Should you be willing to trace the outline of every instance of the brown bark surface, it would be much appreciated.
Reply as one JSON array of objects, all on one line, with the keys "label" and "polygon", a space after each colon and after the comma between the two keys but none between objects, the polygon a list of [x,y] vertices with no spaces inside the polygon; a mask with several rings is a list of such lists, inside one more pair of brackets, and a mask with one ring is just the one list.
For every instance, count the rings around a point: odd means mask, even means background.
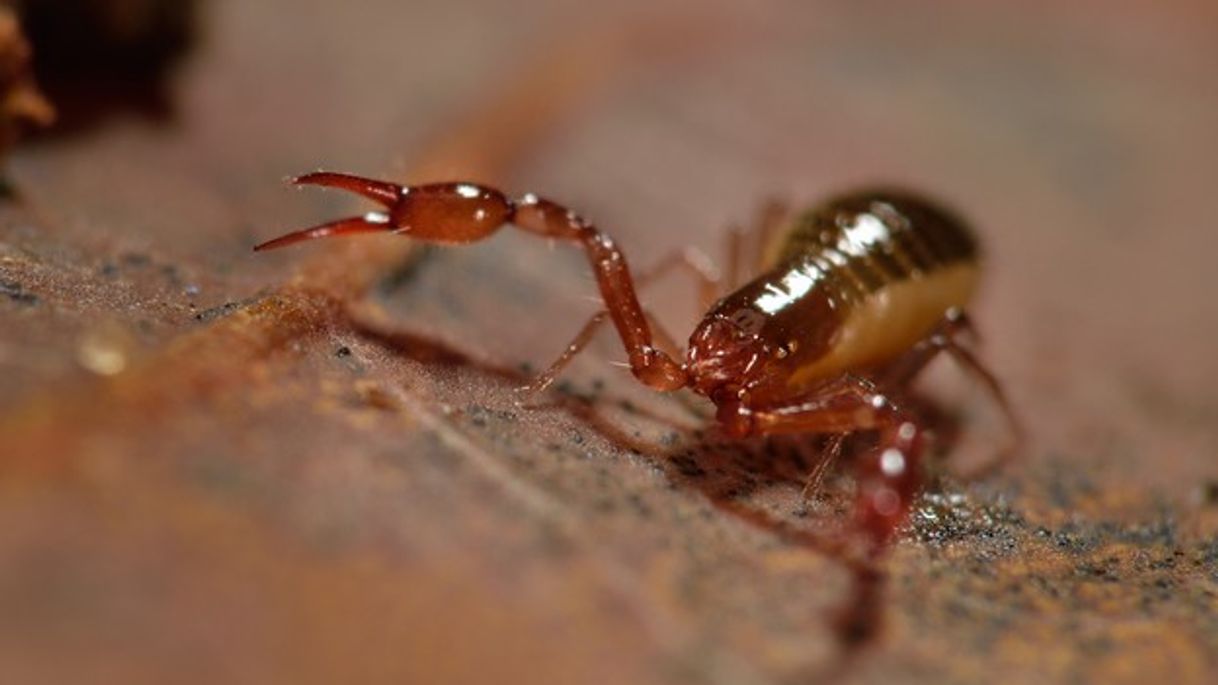
[{"label": "brown bark surface", "polygon": [[[197,47],[164,87],[173,107],[157,120],[125,114],[121,102],[96,102],[107,113],[15,150],[7,161],[13,196],[0,204],[0,682],[428,682],[680,683],[1209,682],[1218,663],[1218,310],[1207,295],[1218,231],[1210,200],[1218,173],[1218,14],[1210,3],[1035,3],[995,10],[968,3],[737,3],[701,4],[696,16],[632,1],[576,12],[558,3],[228,2],[203,5]],[[840,526],[850,479],[834,476],[810,509],[798,498],[806,462],[789,444],[714,444],[681,398],[649,394],[612,363],[622,356],[610,336],[599,338],[540,409],[519,409],[512,391],[555,355],[595,307],[582,256],[511,232],[462,250],[418,250],[392,236],[349,239],[254,256],[255,242],[363,207],[333,193],[285,191],[281,178],[320,167],[403,179],[466,177],[544,193],[591,214],[640,268],[680,244],[718,253],[727,224],[746,220],[771,195],[804,202],[865,182],[899,183],[945,199],[974,221],[987,249],[985,293],[975,309],[989,359],[1023,415],[1032,441],[1018,461],[979,481],[958,476],[994,453],[1004,436],[984,397],[944,363],[925,382],[960,433],[932,466],[933,480],[886,565],[885,632],[871,647],[843,658],[828,620],[850,588],[843,565],[808,540]],[[694,288],[674,277],[642,295],[677,334],[692,327]]]}]

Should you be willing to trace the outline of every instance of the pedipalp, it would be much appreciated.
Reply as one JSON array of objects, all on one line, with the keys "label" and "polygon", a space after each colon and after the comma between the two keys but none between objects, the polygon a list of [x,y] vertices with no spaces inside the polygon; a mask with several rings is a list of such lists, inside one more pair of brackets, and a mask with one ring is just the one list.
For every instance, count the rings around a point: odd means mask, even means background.
[{"label": "pedipalp", "polygon": [[635,295],[634,282],[624,255],[609,236],[566,207],[529,193],[514,200],[498,189],[477,184],[459,182],[404,186],[345,174],[318,172],[297,178],[295,183],[335,187],[356,193],[380,203],[387,211],[343,219],[285,235],[255,246],[255,250],[273,249],[317,238],[373,232],[391,232],[427,242],[446,244],[462,244],[484,239],[508,223],[534,235],[581,244],[593,271],[606,309],[627,352],[632,371],[638,379],[656,390],[671,391],[687,385],[687,376],[682,365],[654,344],[654,337],[646,314]]}]

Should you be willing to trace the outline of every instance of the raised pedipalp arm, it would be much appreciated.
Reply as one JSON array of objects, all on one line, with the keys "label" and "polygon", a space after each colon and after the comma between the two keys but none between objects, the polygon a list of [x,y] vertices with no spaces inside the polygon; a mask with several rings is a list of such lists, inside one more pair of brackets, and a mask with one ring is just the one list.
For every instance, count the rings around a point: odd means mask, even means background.
[{"label": "raised pedipalp arm", "polygon": [[514,201],[495,188],[469,183],[442,183],[405,187],[381,181],[328,172],[319,172],[298,178],[297,183],[337,187],[369,197],[385,206],[386,213],[375,212],[288,234],[257,246],[256,250],[276,248],[311,239],[354,233],[386,231],[433,243],[460,244],[481,240],[509,223],[536,235],[581,244],[592,268],[607,311],[625,347],[634,376],[656,390],[674,390],[685,386],[688,377],[680,364],[654,345],[652,330],[635,293],[633,280],[623,254],[612,239],[569,209],[531,194]]},{"label": "raised pedipalp arm", "polygon": [[565,207],[533,195],[526,195],[515,203],[511,221],[521,229],[546,237],[577,242],[582,245],[595,276],[606,310],[618,333],[626,350],[632,371],[639,380],[656,390],[667,391],[679,389],[687,384],[687,375],[681,364],[655,346],[647,316],[637,298],[632,277],[624,256],[611,238]]}]

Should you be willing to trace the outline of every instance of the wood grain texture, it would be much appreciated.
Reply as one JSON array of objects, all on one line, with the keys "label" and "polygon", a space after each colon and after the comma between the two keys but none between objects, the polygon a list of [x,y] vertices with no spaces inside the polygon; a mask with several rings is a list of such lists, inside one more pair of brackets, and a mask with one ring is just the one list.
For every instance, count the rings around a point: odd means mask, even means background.
[{"label": "wood grain texture", "polygon": [[[242,3],[208,2],[198,46],[169,83],[175,114],[166,122],[116,117],[15,150],[8,171],[17,195],[0,208],[0,682],[576,682],[793,683],[822,678],[854,683],[1206,682],[1218,664],[1218,391],[1218,313],[1205,294],[1218,233],[1206,204],[1218,162],[1215,13],[1210,4],[1037,3],[997,10],[968,3],[785,3],[708,5],[694,18],[632,2],[578,14],[555,3],[363,2],[358,10],[324,1]],[[785,445],[707,443],[683,403],[646,392],[608,362],[621,356],[608,337],[580,360],[550,406],[522,411],[512,400],[523,366],[548,363],[593,307],[581,256],[509,234],[463,250],[413,252],[407,242],[370,238],[254,257],[258,240],[349,211],[345,197],[286,191],[280,179],[319,167],[414,178],[460,173],[559,198],[595,218],[640,266],[677,244],[717,250],[727,223],[746,219],[767,195],[810,201],[867,182],[897,183],[942,197],[974,222],[989,255],[979,319],[989,357],[1023,413],[1033,440],[1023,460],[986,481],[963,483],[951,474],[990,455],[1000,424],[947,365],[927,379],[963,432],[888,563],[887,632],[873,648],[843,661],[826,622],[848,587],[844,569],[801,537],[836,527],[849,481],[835,478],[811,512],[800,507],[801,458]],[[675,331],[690,330],[694,290],[675,280],[644,294]]]}]

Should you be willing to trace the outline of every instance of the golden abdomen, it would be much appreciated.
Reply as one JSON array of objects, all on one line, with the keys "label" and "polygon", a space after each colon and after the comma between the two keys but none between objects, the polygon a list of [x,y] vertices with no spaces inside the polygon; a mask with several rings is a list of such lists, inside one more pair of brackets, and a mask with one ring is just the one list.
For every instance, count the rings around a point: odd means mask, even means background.
[{"label": "golden abdomen", "polygon": [[879,190],[838,197],[799,216],[771,248],[770,255],[777,267],[772,271],[781,283],[786,273],[817,274],[815,287],[808,290],[808,297],[825,297],[836,315],[837,328],[815,357],[803,360],[790,378],[790,387],[798,388],[846,371],[864,371],[890,362],[930,333],[949,309],[967,305],[975,290],[979,276],[977,244],[967,226],[948,210],[906,193]]},{"label": "golden abdomen", "polygon": [[975,290],[979,275],[977,263],[961,262],[928,274],[888,283],[854,304],[844,317],[826,353],[817,359],[799,368],[790,378],[790,385],[797,387],[811,385],[817,381],[849,371],[861,371],[883,365],[893,360],[929,334],[951,308],[967,306]]}]

